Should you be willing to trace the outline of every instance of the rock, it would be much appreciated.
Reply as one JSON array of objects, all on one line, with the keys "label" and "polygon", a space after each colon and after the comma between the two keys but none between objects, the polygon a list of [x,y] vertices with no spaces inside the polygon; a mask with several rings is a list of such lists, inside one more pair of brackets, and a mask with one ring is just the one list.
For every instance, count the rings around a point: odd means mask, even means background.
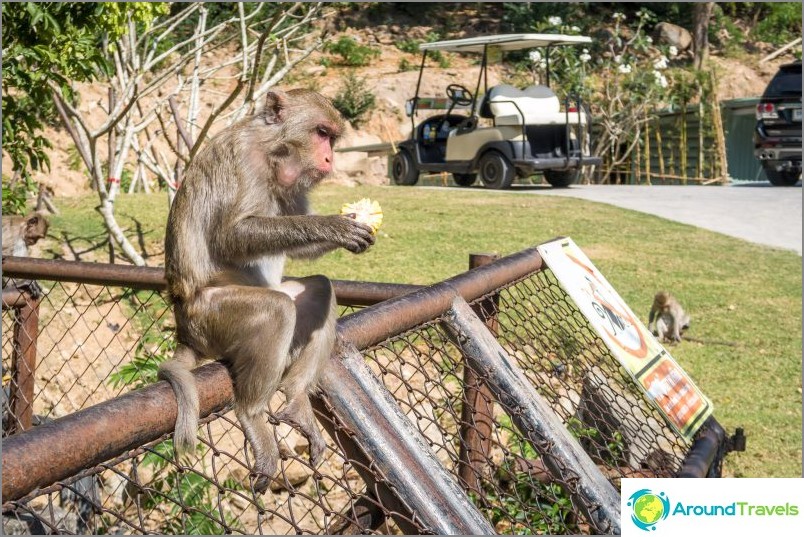
[{"label": "rock", "polygon": [[304,70],[304,74],[308,76],[322,76],[326,72],[327,68],[322,65],[316,65],[308,67]]},{"label": "rock", "polygon": [[682,27],[668,22],[660,22],[655,27],[655,39],[661,43],[674,46],[680,51],[688,49],[692,43],[692,36],[690,32]]},{"label": "rock", "polygon": [[294,459],[292,459],[281,463],[281,468],[275,479],[270,482],[269,487],[273,492],[277,492],[294,489],[306,482],[314,470]]}]

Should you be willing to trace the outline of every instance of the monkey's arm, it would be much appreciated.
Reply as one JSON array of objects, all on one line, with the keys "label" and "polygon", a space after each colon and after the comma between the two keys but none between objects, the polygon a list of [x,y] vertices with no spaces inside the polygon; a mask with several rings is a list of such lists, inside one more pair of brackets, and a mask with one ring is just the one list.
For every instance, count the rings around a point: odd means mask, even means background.
[{"label": "monkey's arm", "polygon": [[649,318],[648,327],[647,325],[648,330],[652,332],[652,326],[654,322],[656,315],[656,308],[652,307],[649,314]]},{"label": "monkey's arm", "polygon": [[323,243],[311,244],[289,249],[285,252],[289,257],[297,259],[314,259],[332,251],[338,248],[340,246],[332,242],[321,242]]},{"label": "monkey's arm", "polygon": [[246,262],[266,255],[288,253],[298,249],[326,252],[328,247],[333,244],[359,254],[374,243],[374,238],[369,227],[342,216],[293,215],[272,217],[251,216],[227,222],[218,230],[214,232],[211,240],[214,251],[222,257],[236,261]]}]

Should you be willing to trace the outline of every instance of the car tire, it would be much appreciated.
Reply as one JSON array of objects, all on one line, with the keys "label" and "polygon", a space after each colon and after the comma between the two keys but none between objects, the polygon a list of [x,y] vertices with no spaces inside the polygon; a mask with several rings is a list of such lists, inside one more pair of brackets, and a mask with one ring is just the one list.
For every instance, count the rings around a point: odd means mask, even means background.
[{"label": "car tire", "polygon": [[545,180],[552,186],[556,188],[564,188],[568,187],[576,182],[580,175],[580,169],[574,169],[572,170],[564,170],[560,171],[556,170],[545,170],[544,173]]},{"label": "car tire", "polygon": [[391,167],[391,173],[394,184],[404,186],[411,186],[416,184],[419,178],[419,174],[412,157],[407,150],[402,149],[393,156]]},{"label": "car tire", "polygon": [[453,180],[458,186],[465,187],[470,187],[475,183],[477,178],[477,174],[475,173],[462,174],[458,173],[452,173]]},{"label": "car tire", "polygon": [[765,174],[772,185],[777,186],[795,186],[800,178],[800,172],[787,170],[777,171],[777,170],[765,168]]},{"label": "car tire", "polygon": [[497,151],[489,151],[481,157],[479,164],[479,175],[485,187],[495,189],[508,189],[511,185],[515,176],[515,170],[512,164],[504,155]]}]

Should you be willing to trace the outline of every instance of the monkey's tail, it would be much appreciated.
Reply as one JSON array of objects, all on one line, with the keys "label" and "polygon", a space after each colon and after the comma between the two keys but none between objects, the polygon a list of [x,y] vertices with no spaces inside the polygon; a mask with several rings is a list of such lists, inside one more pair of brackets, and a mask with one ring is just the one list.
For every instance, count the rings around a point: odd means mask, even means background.
[{"label": "monkey's tail", "polygon": [[194,451],[196,443],[199,415],[199,399],[195,379],[190,370],[195,367],[199,356],[193,349],[183,344],[179,344],[172,359],[168,360],[159,365],[158,378],[169,382],[175,394],[178,406],[178,410],[174,436],[174,446],[177,454],[182,455]]}]

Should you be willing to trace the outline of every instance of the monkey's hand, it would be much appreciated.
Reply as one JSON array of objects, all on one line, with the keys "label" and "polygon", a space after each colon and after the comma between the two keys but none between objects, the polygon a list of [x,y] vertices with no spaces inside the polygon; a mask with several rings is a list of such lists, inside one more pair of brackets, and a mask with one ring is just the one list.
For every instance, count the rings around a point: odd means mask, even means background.
[{"label": "monkey's hand", "polygon": [[372,228],[353,219],[347,216],[335,215],[330,217],[330,230],[333,236],[328,239],[353,253],[362,253],[375,243],[375,238]]}]

